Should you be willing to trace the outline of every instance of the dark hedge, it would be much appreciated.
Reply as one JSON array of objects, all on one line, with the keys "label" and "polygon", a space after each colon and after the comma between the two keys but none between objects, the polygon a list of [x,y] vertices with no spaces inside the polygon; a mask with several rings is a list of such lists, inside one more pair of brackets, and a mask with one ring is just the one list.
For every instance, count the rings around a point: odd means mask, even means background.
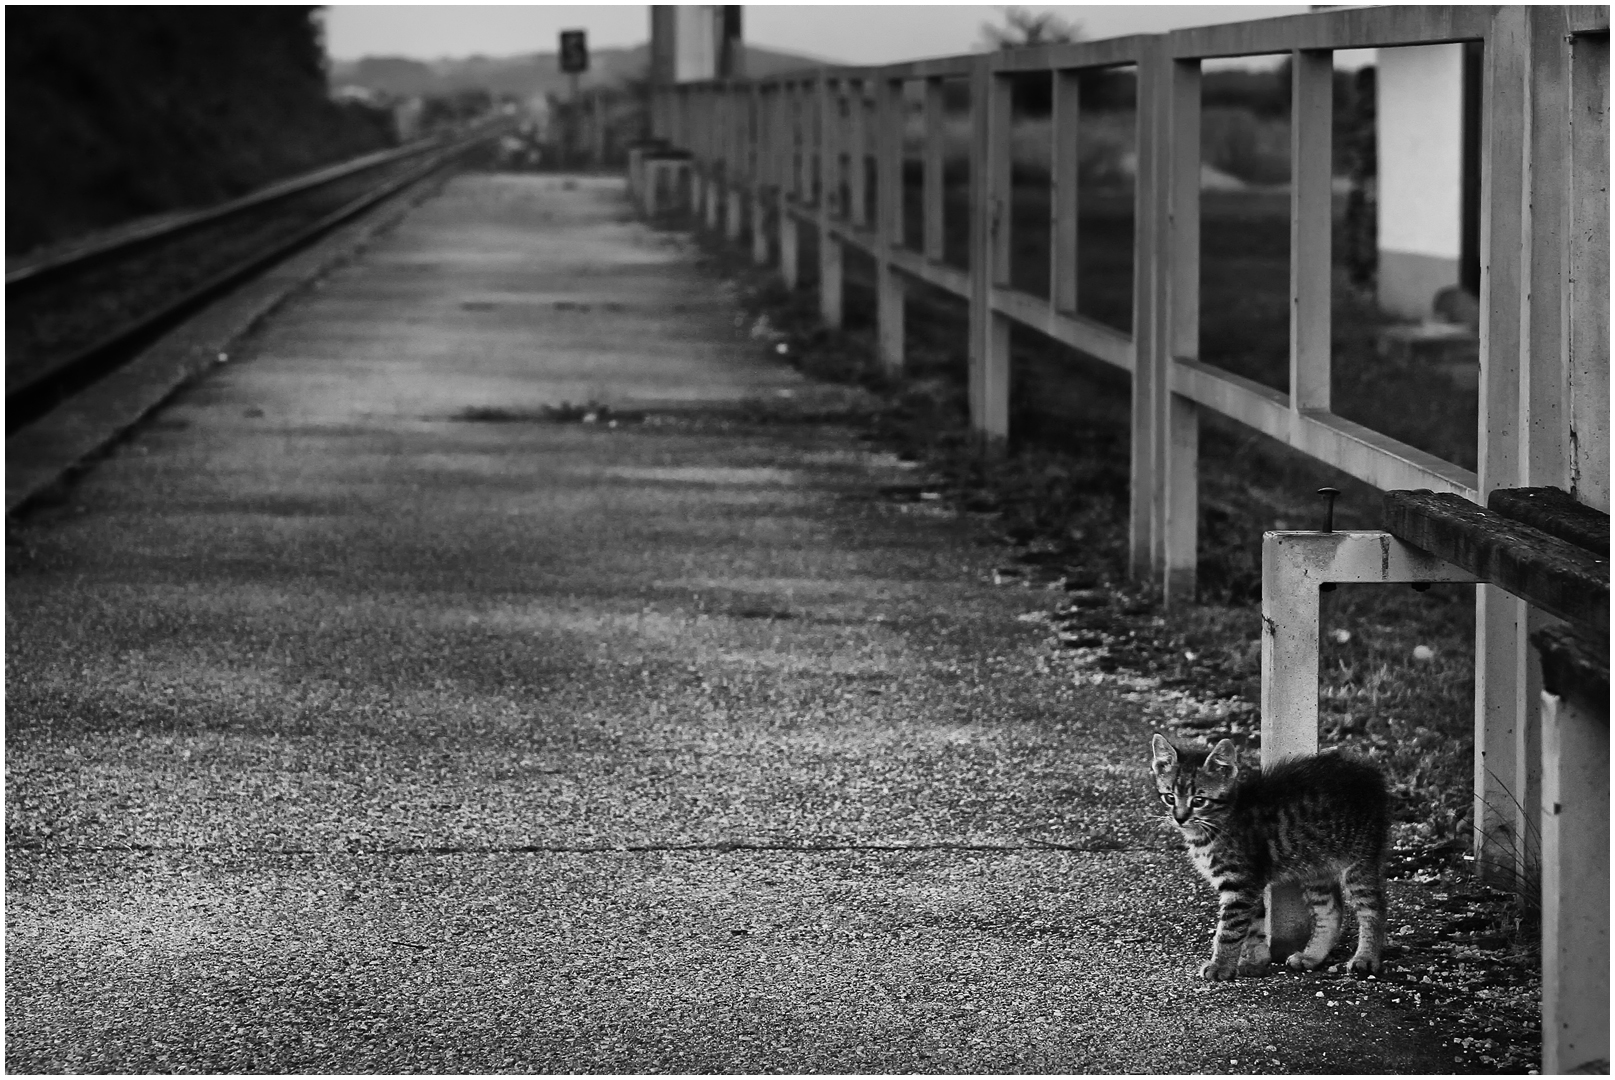
[{"label": "dark hedge", "polygon": [[386,145],[392,140],[390,122],[377,110],[335,103],[328,98],[323,43],[313,6],[10,6],[6,7],[7,253],[11,254],[153,213],[202,206],[246,193],[269,182]]}]

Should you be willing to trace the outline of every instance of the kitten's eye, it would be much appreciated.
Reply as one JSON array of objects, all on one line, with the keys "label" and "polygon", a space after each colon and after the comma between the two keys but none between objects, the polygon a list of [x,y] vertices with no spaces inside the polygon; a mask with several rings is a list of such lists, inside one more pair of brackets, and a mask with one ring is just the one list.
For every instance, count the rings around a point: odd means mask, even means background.
[{"label": "kitten's eye", "polygon": [[1170,793],[1160,793],[1160,797],[1163,802],[1170,805],[1174,802],[1174,796]]},{"label": "kitten's eye", "polygon": [[1207,801],[1206,797],[1196,795],[1191,801],[1193,805],[1197,806],[1205,804]]}]

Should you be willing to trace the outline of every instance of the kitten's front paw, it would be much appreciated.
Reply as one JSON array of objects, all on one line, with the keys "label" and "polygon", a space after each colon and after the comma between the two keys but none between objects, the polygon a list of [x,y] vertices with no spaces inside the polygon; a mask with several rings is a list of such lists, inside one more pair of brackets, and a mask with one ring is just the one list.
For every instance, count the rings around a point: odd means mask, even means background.
[{"label": "kitten's front paw", "polygon": [[1237,965],[1237,974],[1241,977],[1257,977],[1266,976],[1270,969],[1269,958],[1263,957],[1261,958],[1242,958]]},{"label": "kitten's front paw", "polygon": [[1359,957],[1351,959],[1348,971],[1355,976],[1377,975],[1381,972],[1383,965],[1379,958]]},{"label": "kitten's front paw", "polygon": [[1199,971],[1199,975],[1203,980],[1211,982],[1224,981],[1231,981],[1235,979],[1237,965],[1231,961],[1220,962],[1214,959],[1202,965]]},{"label": "kitten's front paw", "polygon": [[1292,970],[1303,971],[1313,970],[1321,964],[1322,960],[1310,960],[1301,952],[1297,952],[1290,955],[1286,960],[1286,966]]}]

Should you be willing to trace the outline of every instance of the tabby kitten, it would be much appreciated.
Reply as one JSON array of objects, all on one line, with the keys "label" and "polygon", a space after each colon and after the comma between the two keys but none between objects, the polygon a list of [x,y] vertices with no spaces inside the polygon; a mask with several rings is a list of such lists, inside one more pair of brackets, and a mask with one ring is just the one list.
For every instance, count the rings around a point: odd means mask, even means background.
[{"label": "tabby kitten", "polygon": [[1287,760],[1260,770],[1239,770],[1235,745],[1225,738],[1212,749],[1178,749],[1158,733],[1152,737],[1152,766],[1158,793],[1184,837],[1193,864],[1219,894],[1219,916],[1210,959],[1200,968],[1200,977],[1213,982],[1264,973],[1270,959],[1265,932],[1265,886],[1279,882],[1297,882],[1313,912],[1312,934],[1306,948],[1286,958],[1288,967],[1307,971],[1321,965],[1341,934],[1341,895],[1357,915],[1358,944],[1349,966],[1353,974],[1377,973],[1381,968],[1385,918],[1384,861],[1388,838],[1388,796],[1382,775],[1371,765],[1332,753]]}]

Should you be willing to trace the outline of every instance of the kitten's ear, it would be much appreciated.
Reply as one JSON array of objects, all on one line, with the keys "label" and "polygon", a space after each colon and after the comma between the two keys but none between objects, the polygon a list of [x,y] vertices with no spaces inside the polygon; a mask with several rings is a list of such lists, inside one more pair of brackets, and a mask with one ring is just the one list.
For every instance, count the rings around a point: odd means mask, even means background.
[{"label": "kitten's ear", "polygon": [[1151,743],[1152,751],[1152,768],[1157,772],[1161,772],[1176,765],[1178,758],[1177,750],[1160,734],[1156,733],[1152,737]]},{"label": "kitten's ear", "polygon": [[1217,743],[1208,756],[1203,768],[1224,770],[1232,774],[1238,770],[1238,749],[1231,740],[1224,738]]}]

